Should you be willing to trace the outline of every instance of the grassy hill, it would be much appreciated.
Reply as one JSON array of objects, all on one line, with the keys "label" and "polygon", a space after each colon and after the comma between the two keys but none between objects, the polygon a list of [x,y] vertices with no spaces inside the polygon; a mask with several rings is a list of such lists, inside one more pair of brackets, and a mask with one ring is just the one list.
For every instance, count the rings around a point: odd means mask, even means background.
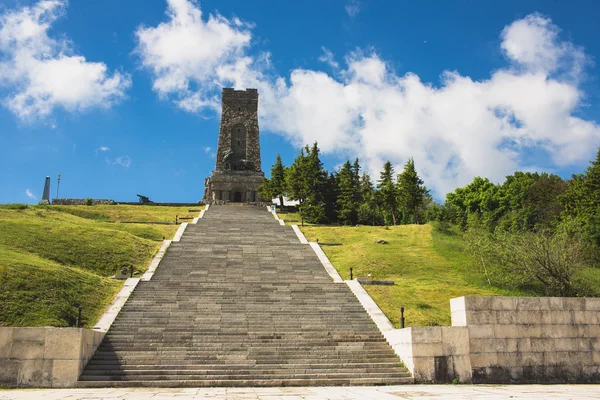
[{"label": "grassy hill", "polygon": [[84,321],[88,327],[93,325],[119,289],[123,281],[108,279],[124,266],[133,265],[136,271],[143,272],[160,246],[162,238],[171,238],[177,230],[177,225],[155,225],[120,223],[132,221],[174,221],[176,213],[180,216],[196,216],[197,213],[190,214],[187,207],[119,206],[45,206],[23,207],[11,205],[0,207],[0,325],[17,326],[72,326],[77,313],[77,305],[82,304]]},{"label": "grassy hill", "polygon": [[[402,226],[381,227],[359,226],[361,227],[306,226],[301,228],[309,241],[332,242],[342,243],[342,246],[324,246],[323,249],[344,280],[349,278],[349,268],[353,268],[354,277],[366,277],[370,274],[372,279],[395,280],[395,286],[364,286],[368,292],[395,326],[399,327],[400,307],[405,306],[406,326],[439,325],[450,325],[450,313],[449,302],[450,298],[468,295],[503,295],[518,294],[487,285],[480,274],[470,268],[463,249],[459,235],[448,235],[433,231],[432,225],[400,225]],[[389,244],[375,244],[379,240],[385,240]]]}]

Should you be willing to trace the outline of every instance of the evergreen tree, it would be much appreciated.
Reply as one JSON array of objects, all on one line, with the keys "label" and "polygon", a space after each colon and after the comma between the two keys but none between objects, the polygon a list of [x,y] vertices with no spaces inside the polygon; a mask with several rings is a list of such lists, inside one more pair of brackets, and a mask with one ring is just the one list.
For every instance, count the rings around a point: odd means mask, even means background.
[{"label": "evergreen tree", "polygon": [[337,217],[345,224],[355,225],[357,221],[357,217],[359,202],[358,204],[357,193],[360,193],[360,181],[355,176],[355,170],[348,160],[347,160],[339,171],[338,180]]},{"label": "evergreen tree", "polygon": [[269,187],[270,199],[279,198],[281,207],[283,207],[283,198],[286,194],[287,191],[285,175],[286,175],[286,168],[283,166],[280,154],[277,154],[275,163],[271,169],[271,176],[268,187]]},{"label": "evergreen tree", "polygon": [[296,158],[291,166],[287,169],[286,180],[287,191],[291,200],[299,200],[300,206],[305,201],[307,184],[306,179],[306,171],[307,157],[304,151],[309,149],[307,147],[301,149],[299,154]]},{"label": "evergreen tree", "polygon": [[416,171],[413,158],[409,158],[402,173],[398,175],[397,182],[398,202],[403,214],[403,222],[418,224],[420,223],[424,205],[429,195],[429,190],[424,186],[424,182],[418,175]]},{"label": "evergreen tree", "polygon": [[391,218],[393,225],[397,225],[397,220],[398,198],[396,185],[394,181],[394,168],[389,160],[384,163],[383,170],[380,174],[380,179],[378,182],[379,194],[381,201],[382,208],[384,212],[384,217],[386,217],[386,223],[388,223]]},{"label": "evergreen tree", "polygon": [[325,192],[328,174],[324,168],[319,156],[320,151],[316,141],[311,148],[305,147],[306,155],[303,164],[302,170],[304,179],[303,180],[302,191],[304,200],[300,208],[301,215],[310,222],[317,223],[325,222],[326,218],[324,206]]}]

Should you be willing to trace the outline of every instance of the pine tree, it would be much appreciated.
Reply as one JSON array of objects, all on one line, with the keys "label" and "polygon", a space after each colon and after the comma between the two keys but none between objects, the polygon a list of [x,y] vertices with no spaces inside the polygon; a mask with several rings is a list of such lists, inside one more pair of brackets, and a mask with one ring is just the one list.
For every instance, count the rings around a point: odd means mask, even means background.
[{"label": "pine tree", "polygon": [[306,170],[307,157],[305,154],[305,150],[303,147],[291,166],[287,169],[286,178],[286,186],[290,199],[299,201],[300,205],[305,201],[307,183],[306,182]]},{"label": "pine tree", "polygon": [[416,171],[413,158],[409,158],[402,173],[398,175],[397,181],[398,201],[399,206],[402,211],[404,222],[412,223],[416,224],[420,223],[423,207],[430,191],[423,185],[424,181],[419,177]]},{"label": "pine tree", "polygon": [[356,182],[354,169],[348,160],[347,160],[339,171],[338,180],[337,217],[345,224],[356,224],[358,204],[356,196],[358,190]]},{"label": "pine tree", "polygon": [[302,181],[301,196],[304,200],[301,205],[300,209],[301,215],[310,222],[316,223],[325,222],[326,218],[324,206],[325,192],[328,174],[324,168],[319,156],[320,151],[316,141],[311,148],[305,147],[306,155],[300,169],[303,177]]},{"label": "pine tree", "polygon": [[[380,174],[380,179],[378,182],[379,194],[381,199],[382,207],[386,215],[391,217],[394,226],[397,224],[397,218],[398,200],[397,189],[394,180],[394,168],[389,160],[384,163],[383,170]],[[385,222],[389,222],[388,218]]]},{"label": "pine tree", "polygon": [[271,196],[270,199],[275,198],[279,198],[281,207],[283,208],[283,198],[286,194],[287,190],[286,183],[286,168],[283,166],[280,154],[277,154],[275,163],[271,169],[271,177],[269,181],[269,192]]}]

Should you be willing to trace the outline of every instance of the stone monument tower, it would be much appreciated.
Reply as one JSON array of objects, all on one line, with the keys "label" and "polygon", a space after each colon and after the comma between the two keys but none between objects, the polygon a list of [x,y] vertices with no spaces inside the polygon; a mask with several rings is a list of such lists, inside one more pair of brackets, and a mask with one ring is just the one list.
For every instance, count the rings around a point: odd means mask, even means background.
[{"label": "stone monument tower", "polygon": [[50,204],[50,177],[46,176],[43,193],[42,198],[42,200],[38,203],[41,204]]},{"label": "stone monument tower", "polygon": [[257,193],[258,187],[262,184],[264,175],[261,169],[260,149],[258,119],[258,89],[235,90],[231,88],[223,88],[222,97],[222,111],[216,158],[216,166],[212,173],[211,177],[205,180],[205,201],[212,203],[221,201],[242,202],[255,202],[260,200]]}]

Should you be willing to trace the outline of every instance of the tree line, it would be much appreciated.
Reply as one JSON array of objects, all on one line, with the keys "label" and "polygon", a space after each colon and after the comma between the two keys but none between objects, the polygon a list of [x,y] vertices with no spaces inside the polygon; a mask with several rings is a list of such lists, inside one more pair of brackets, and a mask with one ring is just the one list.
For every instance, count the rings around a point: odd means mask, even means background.
[{"label": "tree line", "polygon": [[494,183],[483,177],[476,177],[472,182],[449,193],[442,204],[433,201],[429,191],[417,173],[413,158],[408,159],[400,173],[396,174],[390,161],[385,162],[376,182],[362,170],[358,159],[348,160],[336,171],[329,173],[322,166],[318,144],[314,143],[312,147],[305,146],[289,167],[284,166],[279,155],[271,171],[271,179],[265,179],[260,189],[261,196],[266,199],[286,197],[299,202],[298,211],[306,221],[314,223],[334,223],[348,225],[386,225],[431,223],[437,233],[458,236],[470,259],[470,268],[477,269],[487,284],[534,294],[565,296],[600,295],[600,164],[600,149],[585,171],[565,180],[555,174],[517,171],[500,183]]},{"label": "tree line", "polygon": [[427,211],[432,199],[423,181],[418,175],[412,158],[407,161],[402,172],[397,176],[390,161],[386,161],[378,179],[374,184],[369,174],[361,171],[360,161],[357,157],[353,162],[346,160],[339,170],[328,173],[320,159],[320,152],[317,141],[311,147],[307,146],[302,148],[292,164],[288,167],[283,165],[279,153],[271,170],[271,179],[265,179],[258,192],[263,199],[278,198],[283,205],[283,197],[299,202],[298,210],[303,219],[312,223],[337,223],[345,225],[390,225],[427,222],[429,218]]}]

